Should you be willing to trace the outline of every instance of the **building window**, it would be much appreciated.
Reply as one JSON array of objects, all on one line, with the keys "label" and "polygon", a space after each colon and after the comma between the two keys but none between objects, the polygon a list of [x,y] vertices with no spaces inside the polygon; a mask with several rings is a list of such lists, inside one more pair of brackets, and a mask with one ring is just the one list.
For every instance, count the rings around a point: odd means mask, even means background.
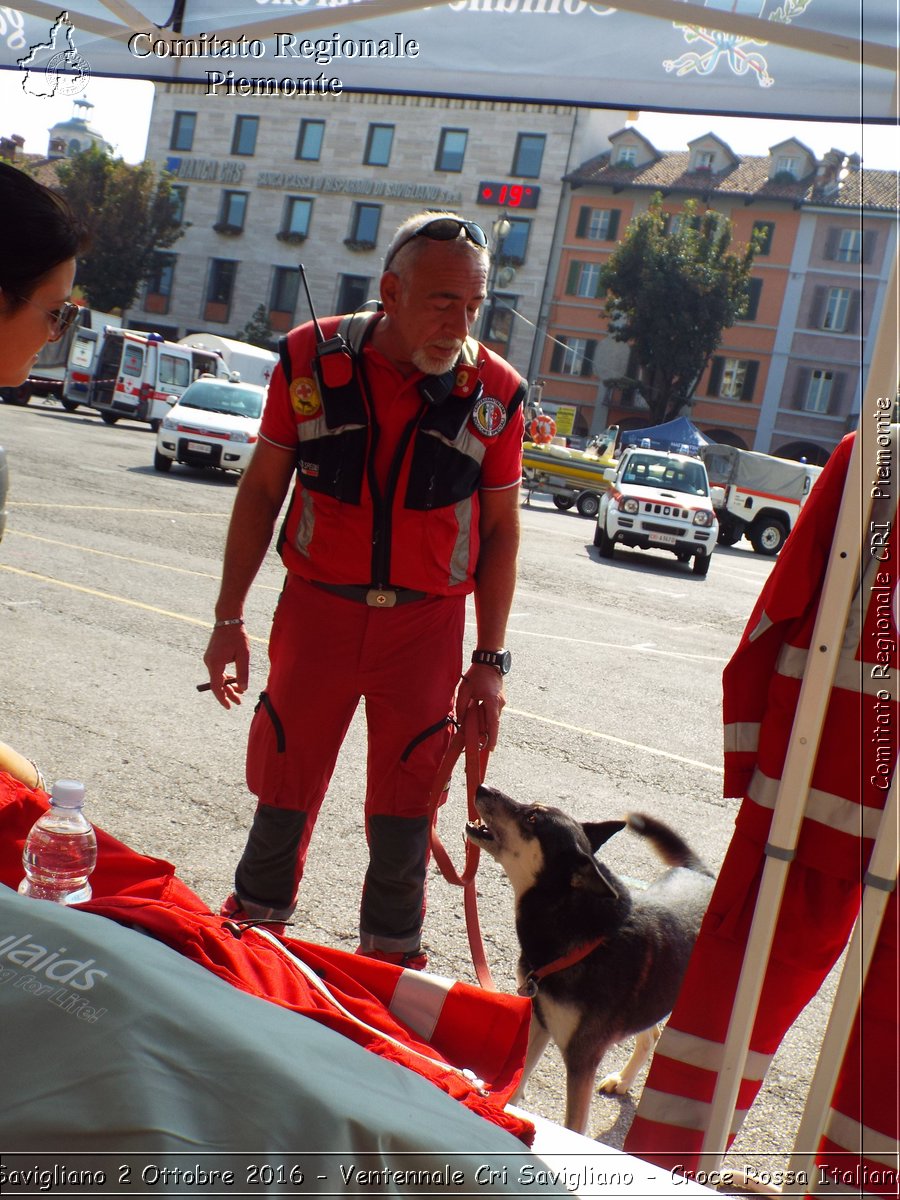
[{"label": "building window", "polygon": [[835,287],[828,290],[824,314],[821,328],[836,332],[844,332],[847,328],[851,297],[851,289],[842,287]]},{"label": "building window", "polygon": [[802,406],[804,411],[820,414],[827,414],[834,380],[834,375],[832,371],[821,369],[813,369],[811,373],[804,401]]},{"label": "building window", "polygon": [[339,277],[339,285],[336,311],[340,314],[352,313],[361,308],[369,298],[370,278],[361,276],[344,274]]},{"label": "building window", "polygon": [[707,395],[723,399],[749,402],[753,397],[759,365],[758,361],[716,356],[712,363],[707,391]]},{"label": "building window", "polygon": [[756,252],[757,256],[762,256],[770,254],[775,227],[775,223],[770,221],[755,221],[752,228],[752,233],[757,240],[757,248]]},{"label": "building window", "polygon": [[462,172],[467,143],[468,131],[463,129],[456,129],[444,128],[441,133],[435,166],[435,170],[450,172]]},{"label": "building window", "polygon": [[292,242],[300,242],[308,236],[312,209],[312,200],[307,198],[288,196],[285,201],[282,227],[277,236],[280,240]]},{"label": "building window", "polygon": [[230,313],[230,308],[237,274],[238,262],[233,260],[211,259],[206,294],[205,318],[213,321],[224,322],[228,320]]},{"label": "building window", "polygon": [[495,292],[490,298],[485,315],[482,336],[483,340],[504,346],[508,346],[511,336],[516,307],[518,303],[518,296]]},{"label": "building window", "polygon": [[321,120],[311,120],[305,119],[301,121],[296,149],[295,158],[308,161],[316,161],[320,160],[325,128],[325,122]]},{"label": "building window", "polygon": [[540,176],[546,136],[542,134],[518,134],[511,174],[518,178],[536,178]]},{"label": "building window", "polygon": [[190,151],[193,147],[193,142],[196,126],[196,113],[181,111],[174,113],[170,145],[170,149],[182,151]]},{"label": "building window", "polygon": [[277,266],[274,270],[269,301],[269,322],[275,332],[286,332],[293,326],[300,285],[300,272],[296,268]]},{"label": "building window", "polygon": [[231,147],[231,154],[245,156],[251,156],[255,153],[259,124],[259,118],[255,116],[236,116]]},{"label": "building window", "polygon": [[592,375],[594,368],[593,359],[596,347],[596,340],[576,337],[559,337],[554,347],[551,359],[551,371],[558,373],[583,377]]},{"label": "building window", "polygon": [[496,257],[497,265],[521,266],[525,261],[532,223],[529,219],[507,218],[510,226],[509,230],[498,246]]},{"label": "building window", "polygon": [[700,150],[695,152],[693,164],[693,169],[699,171],[711,171],[715,162],[715,152],[711,150]]},{"label": "building window", "polygon": [[800,163],[799,157],[792,155],[781,155],[776,158],[774,166],[775,175],[788,175],[795,180],[799,177]]},{"label": "building window", "polygon": [[737,319],[741,321],[751,321],[755,320],[757,315],[762,288],[762,280],[758,278],[750,278],[748,285],[748,292],[746,304],[742,310],[738,315]]},{"label": "building window", "polygon": [[595,241],[615,241],[617,234],[620,215],[620,210],[614,209],[602,209],[584,206],[580,208],[576,236]]},{"label": "building window", "polygon": [[350,234],[345,240],[345,244],[351,249],[362,250],[370,250],[375,248],[377,241],[382,210],[382,206],[362,202],[358,202],[353,204]]},{"label": "building window", "polygon": [[601,264],[594,262],[585,262],[573,261],[570,265],[567,279],[566,294],[581,298],[598,299],[601,294],[600,282]]},{"label": "building window", "polygon": [[172,205],[172,218],[178,223],[183,223],[186,206],[188,188],[184,185],[173,185],[170,189],[170,193]]},{"label": "building window", "polygon": [[236,234],[243,231],[246,215],[249,194],[245,192],[231,191],[223,191],[219,220],[213,227],[218,232],[228,234]]},{"label": "building window", "polygon": [[389,165],[395,126],[371,123],[369,126],[363,162],[368,165],[383,166]]},{"label": "building window", "polygon": [[615,165],[628,166],[635,166],[637,162],[637,147],[633,146],[622,146],[617,150],[615,158]]},{"label": "building window", "polygon": [[859,263],[864,260],[869,262],[870,254],[864,254],[864,240],[862,231],[858,228],[833,228],[828,231],[826,243],[825,257],[832,261],[855,264]]},{"label": "building window", "polygon": [[155,252],[150,270],[145,284],[144,307],[145,311],[156,313],[168,313],[173,288],[175,264],[177,256],[171,253]]}]

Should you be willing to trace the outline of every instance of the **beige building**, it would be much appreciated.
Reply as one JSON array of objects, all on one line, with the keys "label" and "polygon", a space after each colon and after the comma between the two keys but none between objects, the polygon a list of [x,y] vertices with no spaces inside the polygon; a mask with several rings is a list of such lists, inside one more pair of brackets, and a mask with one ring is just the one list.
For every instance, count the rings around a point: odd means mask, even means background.
[{"label": "beige building", "polygon": [[297,266],[303,263],[318,315],[351,311],[376,296],[385,249],[398,224],[421,209],[452,208],[477,221],[491,237],[492,269],[480,337],[525,373],[529,367],[565,175],[580,160],[586,145],[595,146],[621,124],[622,113],[559,106],[367,94],[299,98],[207,96],[204,86],[170,84],[157,86],[146,157],[175,175],[186,233],[160,260],[126,323],[176,337],[203,330],[234,337],[262,304],[276,334],[310,317]]}]

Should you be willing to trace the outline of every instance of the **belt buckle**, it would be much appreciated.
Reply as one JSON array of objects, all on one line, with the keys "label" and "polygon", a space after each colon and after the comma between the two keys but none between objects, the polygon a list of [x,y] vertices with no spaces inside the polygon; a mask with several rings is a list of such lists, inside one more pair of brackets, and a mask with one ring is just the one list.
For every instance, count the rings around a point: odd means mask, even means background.
[{"label": "belt buckle", "polygon": [[384,608],[391,608],[395,606],[397,602],[397,594],[396,590],[371,588],[366,595],[366,604],[371,607]]}]

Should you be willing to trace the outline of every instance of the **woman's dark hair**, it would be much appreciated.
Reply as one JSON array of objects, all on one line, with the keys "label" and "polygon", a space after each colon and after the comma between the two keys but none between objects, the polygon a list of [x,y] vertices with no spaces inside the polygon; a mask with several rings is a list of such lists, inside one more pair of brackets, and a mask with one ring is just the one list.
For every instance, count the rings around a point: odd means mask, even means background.
[{"label": "woman's dark hair", "polygon": [[56,266],[85,250],[88,243],[86,228],[62,195],[39,183],[18,169],[0,161],[0,208],[4,229],[4,244],[0,262],[0,286],[4,307],[13,311],[39,286],[44,276]]}]

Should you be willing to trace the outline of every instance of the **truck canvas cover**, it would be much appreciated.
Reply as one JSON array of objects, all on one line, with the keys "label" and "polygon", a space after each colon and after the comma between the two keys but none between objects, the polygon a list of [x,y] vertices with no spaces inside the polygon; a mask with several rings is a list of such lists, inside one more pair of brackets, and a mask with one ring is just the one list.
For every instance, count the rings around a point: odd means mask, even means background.
[{"label": "truck canvas cover", "polygon": [[739,450],[729,445],[713,444],[701,448],[701,454],[706,464],[711,483],[723,486],[733,486],[765,496],[774,497],[801,502],[807,487],[807,475],[802,464],[755,452]]}]

